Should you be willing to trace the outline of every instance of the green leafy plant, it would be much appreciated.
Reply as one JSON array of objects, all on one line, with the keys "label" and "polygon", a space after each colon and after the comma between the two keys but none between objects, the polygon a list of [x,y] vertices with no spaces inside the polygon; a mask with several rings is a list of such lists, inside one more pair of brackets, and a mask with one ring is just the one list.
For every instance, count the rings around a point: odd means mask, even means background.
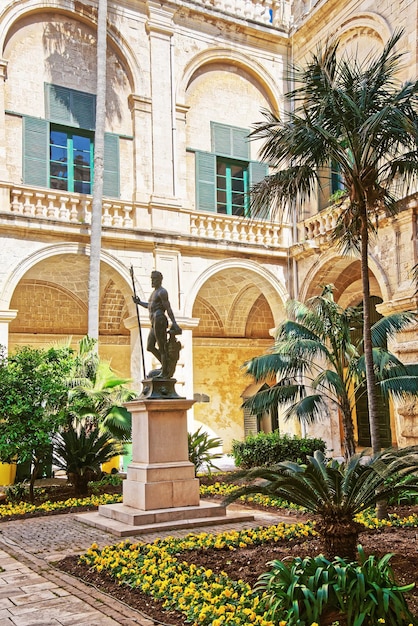
[{"label": "green leafy plant", "polygon": [[[259,414],[277,405],[283,407],[285,419],[293,418],[308,424],[320,421],[330,409],[341,417],[344,437],[345,457],[355,454],[355,446],[353,416],[357,394],[364,388],[365,372],[365,360],[362,354],[362,339],[355,342],[351,332],[361,319],[361,309],[351,307],[344,309],[334,301],[332,285],[325,285],[320,296],[311,297],[305,303],[293,300],[288,301],[286,307],[288,318],[278,326],[274,345],[268,353],[254,358],[245,364],[247,372],[260,382],[272,377],[277,378],[278,382],[247,399],[244,404],[252,413]],[[388,341],[398,332],[408,327],[418,317],[412,311],[389,315],[377,321],[372,327],[373,356],[376,376],[385,393],[402,397],[418,393],[418,367],[400,362],[387,348]]]},{"label": "green leafy plant", "polygon": [[215,460],[222,457],[221,451],[216,453],[212,451],[222,446],[222,440],[218,438],[211,438],[208,433],[202,430],[202,426],[199,429],[193,433],[188,433],[188,448],[189,460],[195,465],[195,475],[204,468],[210,474],[213,469],[220,469],[212,462]]},{"label": "green leafy plant", "polygon": [[359,562],[350,562],[338,557],[330,561],[322,555],[315,557],[295,558],[289,565],[277,560],[270,563],[271,569],[260,577],[255,590],[264,593],[268,617],[278,623],[279,619],[284,621],[289,626],[304,626],[334,619],[337,624],[341,618],[349,626],[376,626],[379,622],[392,626],[406,626],[416,623],[406,604],[404,594],[413,588],[414,584],[400,586],[396,584],[389,562],[392,555],[388,554],[379,560],[374,555],[367,558],[360,545],[358,546]]},{"label": "green leafy plant", "polygon": [[13,503],[18,502],[25,500],[29,492],[29,484],[25,481],[19,482],[12,485],[5,486],[4,492],[8,501]]},{"label": "green leafy plant", "polygon": [[14,354],[7,356],[4,349],[0,349],[0,459],[4,462],[28,463],[31,468],[29,488],[31,500],[34,500],[34,485],[39,471],[51,452],[51,438],[65,421],[65,406],[68,392],[65,381],[73,362],[72,351],[68,348],[58,349],[52,348],[46,351],[36,349],[29,347],[23,347]]},{"label": "green leafy plant", "polygon": [[361,526],[354,518],[357,514],[405,490],[418,493],[418,485],[415,474],[418,461],[418,447],[414,446],[398,450],[390,449],[367,458],[366,452],[352,456],[344,464],[334,460],[329,461],[321,451],[316,451],[312,457],[308,457],[306,464],[283,462],[272,468],[258,468],[240,473],[249,483],[231,493],[225,500],[228,504],[243,495],[258,493],[283,499],[289,502],[303,507],[319,516],[320,519],[316,527],[322,541],[324,553],[327,558],[338,556],[354,560]]},{"label": "green leafy plant", "polygon": [[101,432],[99,428],[95,427],[87,431],[84,426],[76,429],[71,426],[55,437],[54,460],[58,467],[65,470],[70,481],[74,487],[75,496],[86,496],[88,492],[88,483],[99,476],[101,464],[120,454],[123,446],[113,440],[110,434]]},{"label": "green leafy plant", "polygon": [[305,462],[308,456],[313,454],[317,449],[325,452],[326,446],[325,442],[319,438],[304,438],[286,435],[281,436],[278,430],[270,433],[261,432],[256,435],[250,435],[243,441],[234,440],[232,444],[232,454],[234,458],[235,465],[244,469],[248,469],[263,466],[269,466],[284,461]]}]

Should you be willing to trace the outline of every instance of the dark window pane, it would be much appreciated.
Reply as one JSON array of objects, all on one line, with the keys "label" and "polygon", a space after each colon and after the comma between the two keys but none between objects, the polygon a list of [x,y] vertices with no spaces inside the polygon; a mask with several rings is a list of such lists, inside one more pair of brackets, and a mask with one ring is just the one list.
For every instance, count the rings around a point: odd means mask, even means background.
[{"label": "dark window pane", "polygon": [[67,133],[60,131],[55,130],[51,130],[50,135],[50,143],[55,145],[58,146],[67,146]]},{"label": "dark window pane", "polygon": [[89,152],[90,150],[90,138],[82,136],[77,135],[73,135],[73,142],[74,150],[85,151]]},{"label": "dark window pane", "polygon": [[225,204],[226,202],[226,192],[223,190],[218,189],[217,192],[217,201],[218,203]]},{"label": "dark window pane", "polygon": [[66,179],[62,179],[52,178],[51,176],[51,179],[50,184],[52,189],[64,190],[68,190],[68,182]]},{"label": "dark window pane", "polygon": [[67,166],[65,163],[61,163],[51,162],[50,167],[51,176],[53,177],[68,178]]},{"label": "dark window pane", "polygon": [[89,182],[78,181],[74,181],[74,191],[78,193],[90,194],[91,186]]},{"label": "dark window pane", "polygon": [[223,162],[218,159],[217,162],[217,173],[220,175],[225,176],[226,174],[226,163]]},{"label": "dark window pane", "polygon": [[239,165],[231,165],[231,174],[233,177],[237,177],[242,178],[243,176],[243,167]]}]

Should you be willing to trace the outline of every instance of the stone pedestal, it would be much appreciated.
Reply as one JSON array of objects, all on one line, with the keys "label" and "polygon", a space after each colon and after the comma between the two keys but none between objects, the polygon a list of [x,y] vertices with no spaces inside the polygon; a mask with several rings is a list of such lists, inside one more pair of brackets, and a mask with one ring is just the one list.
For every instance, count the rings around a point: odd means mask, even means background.
[{"label": "stone pedestal", "polygon": [[145,511],[179,507],[195,506],[199,505],[199,481],[195,476],[194,465],[188,460],[187,411],[192,405],[194,401],[183,399],[144,399],[134,400],[126,405],[132,416],[132,463],[128,466],[127,477],[123,485],[123,504]]},{"label": "stone pedestal", "polygon": [[76,517],[81,521],[121,537],[142,534],[155,531],[163,531],[253,520],[253,514],[227,514],[225,506],[221,504],[200,501],[199,490],[199,481],[195,476],[195,469],[188,456],[187,410],[192,406],[194,401],[179,397],[167,398],[155,398],[151,392],[150,397],[144,396],[125,405],[132,415],[132,461],[128,466],[126,479],[123,484],[123,504],[102,505],[97,512],[82,514]]}]

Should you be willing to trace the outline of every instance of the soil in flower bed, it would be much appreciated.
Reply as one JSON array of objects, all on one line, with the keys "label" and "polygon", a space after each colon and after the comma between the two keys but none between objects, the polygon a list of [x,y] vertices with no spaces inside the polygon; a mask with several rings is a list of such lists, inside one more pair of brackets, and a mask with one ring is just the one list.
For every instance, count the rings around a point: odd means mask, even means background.
[{"label": "soil in flower bed", "polygon": [[[182,553],[178,556],[179,560],[203,566],[216,572],[223,570],[233,579],[241,579],[253,586],[261,574],[268,570],[268,563],[273,560],[291,559],[297,556],[314,556],[321,553],[319,539],[314,538],[309,540],[273,543],[231,551],[215,549],[190,551]],[[418,530],[414,528],[388,528],[380,531],[367,531],[360,534],[359,542],[364,548],[366,555],[373,554],[379,558],[388,553],[393,553],[390,563],[394,572],[396,583],[403,584],[418,583]],[[114,596],[157,622],[174,626],[186,624],[185,619],[177,612],[167,612],[162,608],[161,603],[137,591],[113,582],[106,574],[92,572],[86,565],[78,564],[78,557],[68,557],[55,565],[60,569],[80,578],[87,583],[92,584],[102,591]],[[418,589],[414,588],[407,596],[409,608],[414,615],[418,616]],[[325,620],[320,626],[329,626]],[[344,622],[340,616],[340,625],[343,626]],[[330,625],[335,616],[328,621]]]}]

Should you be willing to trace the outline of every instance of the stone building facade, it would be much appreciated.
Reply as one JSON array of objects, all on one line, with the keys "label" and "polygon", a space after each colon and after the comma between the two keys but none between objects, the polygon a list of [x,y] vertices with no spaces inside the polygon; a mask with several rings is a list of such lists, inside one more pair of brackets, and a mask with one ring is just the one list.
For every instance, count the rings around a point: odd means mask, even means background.
[{"label": "stone building facade", "polygon": [[[300,220],[295,224],[249,220],[245,204],[237,204],[233,189],[246,189],[265,174],[266,166],[258,161],[258,144],[245,138],[264,108],[285,112],[286,70],[291,62],[303,62],[311,50],[331,34],[339,35],[345,48],[360,56],[381,48],[397,27],[406,30],[401,42],[406,54],[405,78],[417,76],[417,6],[412,0],[372,3],[367,0],[215,0],[127,1],[108,5],[107,103],[105,151],[105,179],[100,287],[100,353],[139,390],[143,377],[137,315],[132,298],[131,265],[135,273],[137,294],[145,301],[151,292],[150,271],[161,270],[176,318],[183,329],[182,349],[176,373],[178,393],[198,399],[190,413],[190,429],[201,425],[224,441],[224,451],[256,426],[254,416],[243,415],[241,398],[253,390],[241,367],[246,360],[265,351],[272,343],[271,331],[283,317],[285,301],[296,294],[301,300],[317,293],[319,284],[334,282],[337,301],[343,305],[361,302],[360,260],[339,255],[326,238],[336,217],[324,193],[307,207],[299,207]],[[87,331],[88,278],[96,76],[96,34],[97,2],[64,0],[0,0],[0,343],[12,351],[22,345],[45,346],[70,338],[74,345]],[[417,262],[417,195],[406,198],[398,218],[382,222],[370,254],[371,287],[380,313],[417,308],[410,268]],[[413,405],[389,411],[390,440],[401,445],[418,442],[417,410]],[[329,448],[340,454],[341,438],[338,416],[332,416],[309,431],[325,438]],[[393,349],[406,361],[418,361],[416,329],[399,337]],[[144,339],[150,329],[146,311],[140,311]],[[298,431],[293,424],[280,424],[282,429]],[[156,366],[146,352],[147,369]]]}]

